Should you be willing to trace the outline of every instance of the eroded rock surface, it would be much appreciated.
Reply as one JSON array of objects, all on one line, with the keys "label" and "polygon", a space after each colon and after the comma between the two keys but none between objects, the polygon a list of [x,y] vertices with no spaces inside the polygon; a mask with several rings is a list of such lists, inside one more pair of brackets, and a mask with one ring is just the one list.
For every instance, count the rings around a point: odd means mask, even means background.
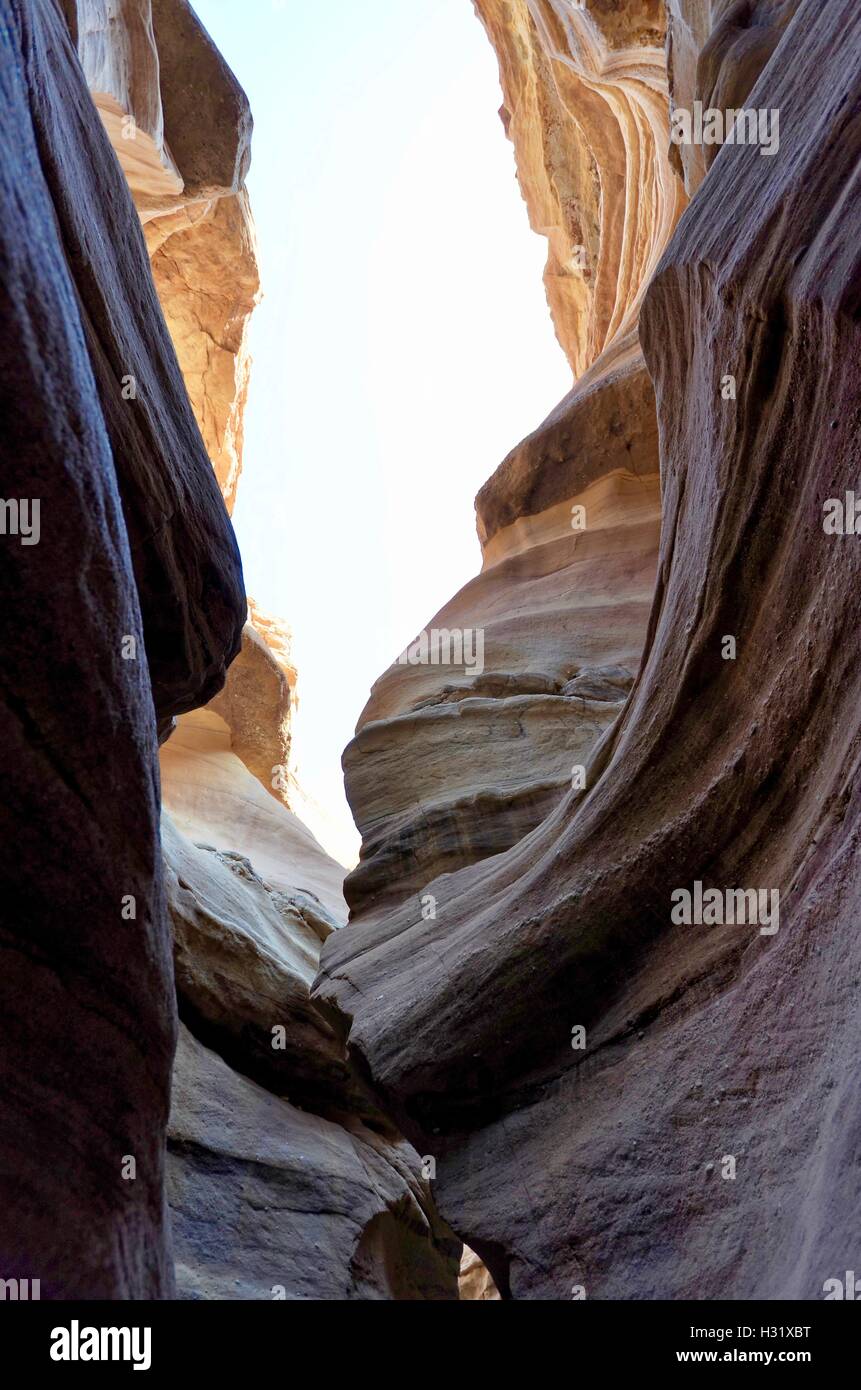
[{"label": "eroded rock surface", "polygon": [[[748,105],[747,99],[760,73],[773,55],[801,0],[667,0],[668,64],[672,107],[692,111],[697,101],[705,109],[738,110]],[[720,144],[688,143],[674,146],[670,157],[682,174],[689,194],[695,193],[720,148]]]},{"label": "eroded rock surface", "polygon": [[173,1211],[179,1296],[192,1299],[335,1300],[444,1300],[457,1298],[457,1261],[460,1245],[437,1218],[415,1152],[389,1128],[367,1125],[354,1116],[338,1123],[304,1111],[232,1070],[183,1028],[180,1033],[168,1146],[168,1193]]},{"label": "eroded rock surface", "polygon": [[156,725],[214,695],[238,646],[245,608],[237,547],[185,391],[151,280],[140,222],[90,95],[59,5],[2,0],[0,62],[4,138],[0,154],[2,335],[0,339],[4,496],[39,501],[39,535],[5,532],[0,545],[3,667],[0,712],[3,726],[2,973],[4,1044],[0,1061],[0,1260],[3,1278],[39,1278],[42,1298],[154,1298],[171,1294],[173,1279],[163,1193],[163,1151],[176,1016],[159,847]]},{"label": "eroded rock surface", "polygon": [[[346,1063],[335,1032],[309,1001],[322,941],[345,919],[340,870],[290,808],[290,715],[296,678],[285,630],[252,606],[248,625],[239,558],[226,510],[238,477],[245,378],[244,328],[258,288],[245,188],[250,120],[245,98],[184,0],[1,1],[0,81],[5,135],[0,163],[4,489],[21,495],[0,547],[5,652],[0,710],[4,724],[2,980],[5,1045],[0,1063],[0,1274],[39,1281],[43,1299],[171,1297],[175,1274],[165,1200],[165,1136],[179,1004],[184,1026],[174,1076],[168,1183],[182,1297],[456,1298],[460,1244],[435,1213],[422,1162]],[[166,819],[160,842],[157,739],[162,739],[164,797],[196,845]]]},{"label": "eroded rock surface", "polygon": [[[214,684],[162,725],[161,780],[164,807],[163,843],[180,1015],[189,1029],[176,1065],[170,1197],[179,1247],[180,1291],[191,1297],[272,1297],[267,1279],[283,1286],[284,1297],[456,1298],[459,1243],[435,1216],[418,1155],[400,1137],[346,1063],[335,1033],[309,1001],[322,941],[346,919],[341,869],[295,812],[306,804],[291,769],[291,719],[297,685],[287,628],[252,603],[223,691]],[[133,194],[151,258],[153,280],[204,441],[228,508],[233,502],[241,466],[242,422],[248,376],[246,324],[258,297],[254,231],[244,185],[252,120],[244,95],[185,0],[70,0],[67,9],[91,92]],[[255,1135],[255,1122],[272,1128]]]},{"label": "eroded rock surface", "polygon": [[459,1285],[460,1299],[464,1301],[500,1301],[500,1296],[486,1267],[474,1252],[465,1248],[461,1262]]},{"label": "eroded rock surface", "polygon": [[473,0],[498,55],[504,100],[501,116],[515,148],[520,183],[534,229],[549,239],[545,285],[558,336],[578,378],[611,342],[635,326],[639,303],[684,203],[684,192],[669,167],[664,5],[658,0],[627,0],[623,7],[610,3],[573,4],[570,0]]},{"label": "eroded rock surface", "polygon": [[[566,500],[496,532],[486,551],[486,569],[430,622],[430,630],[480,629],[484,643],[484,670],[480,676],[465,668],[395,665],[377,685],[344,761],[347,790],[363,839],[360,865],[348,878],[345,892],[355,915],[413,896],[414,904],[434,877],[505,850],[539,824],[570,787],[575,767],[584,766],[595,742],[614,720],[630,689],[638,665],[653,584],[660,519],[659,487],[655,473],[636,474],[621,466],[595,479]],[[572,506],[586,508],[588,530],[572,531]]]},{"label": "eroded rock surface", "polygon": [[[803,0],[799,6],[737,4],[723,21],[763,32],[713,40],[722,92],[781,113],[780,152],[766,160],[756,147],[726,146],[711,163],[643,301],[641,336],[658,403],[664,516],[656,586],[641,665],[625,707],[591,754],[586,793],[568,795],[540,826],[506,852],[432,881],[436,917],[424,921],[411,903],[363,915],[326,944],[316,996],[410,1138],[439,1157],[436,1195],[443,1214],[486,1263],[503,1296],[566,1299],[584,1289],[588,1298],[822,1298],[823,1282],[846,1266],[859,1220],[858,1095],[852,1054],[843,1044],[857,1017],[859,862],[857,598],[861,564],[853,535],[824,533],[823,507],[857,487],[861,383],[858,335],[858,104],[861,99],[861,12],[853,0]],[[744,887],[780,892],[779,927],[673,925],[670,895],[699,881],[722,891]],[[529,16],[568,13],[574,6],[533,4]],[[734,400],[720,390],[726,373],[738,382]],[[722,1180],[726,1157],[736,1164],[735,1181]],[[586,1051],[571,1045],[582,1025]]]},{"label": "eroded rock surface", "polygon": [[[344,762],[364,849],[343,901],[341,871],[295,814],[289,767],[295,676],[284,630],[247,605],[227,512],[239,475],[247,318],[258,290],[245,187],[250,119],[244,96],[184,0],[1,0],[0,92],[6,125],[1,164],[3,490],[40,501],[38,545],[7,530],[0,547],[3,605],[3,849],[0,1259],[4,1278],[39,1278],[44,1298],[167,1297],[174,1286],[163,1193],[165,1124],[177,1017],[171,945],[182,1021],[167,1159],[180,1295],[190,1298],[456,1298],[460,1239],[467,1239],[463,1298],[820,1298],[824,1281],[852,1264],[859,1217],[858,1096],[850,1039],[857,1019],[859,854],[857,598],[861,569],[852,528],[825,531],[822,511],[856,489],[861,403],[857,171],[861,157],[861,11],[848,0],[632,0],[476,0],[500,59],[507,122],[532,223],[549,237],[547,294],[577,381],[567,399],[505,461],[477,498],[483,570],[428,626],[482,634],[481,667],[396,663],[378,682]],[[695,101],[780,111],[780,149],[669,147],[670,108]],[[767,927],[674,924],[671,895],[693,885],[780,893]],[[161,753],[166,817],[161,864],[156,741],[180,721]]]},{"label": "eroded rock surface", "polygon": [[274,890],[241,856],[193,846],[166,820],[163,828],[169,909],[174,929],[177,993],[184,1027],[176,1065],[169,1147],[169,1196],[177,1245],[177,1276],[182,1298],[257,1298],[456,1299],[460,1242],[437,1217],[419,1154],[401,1137],[345,1061],[337,1035],[311,1004],[310,993],[322,943],[337,925],[309,892]]},{"label": "eroded rock surface", "polygon": [[401,659],[377,682],[344,758],[347,795],[363,840],[361,860],[344,889],[355,919],[408,899],[412,912],[428,911],[427,886],[435,876],[505,851],[542,822],[572,785],[577,785],[593,746],[619,713],[639,665],[654,584],[660,524],[659,455],[654,393],[637,338],[638,311],[644,289],[686,199],[669,163],[668,99],[662,7],[648,0],[627,12],[624,26],[613,5],[586,11],[566,2],[477,0],[476,9],[499,53],[505,130],[514,144],[520,182],[533,226],[548,236],[547,290],[558,336],[580,378],[545,422],[512,452],[480,492],[476,503],[483,571],[428,623],[425,632],[479,633],[482,661],[411,664]]},{"label": "eroded rock surface", "polygon": [[248,322],[259,297],[255,232],[243,181],[250,163],[251,113],[244,92],[186,0],[63,0],[93,98],[126,178],[143,224],[158,295],[200,429],[228,508],[232,510],[242,462],[243,417],[250,367],[247,344]]},{"label": "eroded rock surface", "polygon": [[222,852],[235,852],[252,861],[256,870],[282,892],[301,887],[315,895],[333,919],[341,925],[347,917],[342,888],[344,869],[327,855],[306,825],[251,773],[231,747],[231,728],[209,708],[184,716],[168,743],[161,748],[163,802],[180,830],[196,843],[205,843]]}]

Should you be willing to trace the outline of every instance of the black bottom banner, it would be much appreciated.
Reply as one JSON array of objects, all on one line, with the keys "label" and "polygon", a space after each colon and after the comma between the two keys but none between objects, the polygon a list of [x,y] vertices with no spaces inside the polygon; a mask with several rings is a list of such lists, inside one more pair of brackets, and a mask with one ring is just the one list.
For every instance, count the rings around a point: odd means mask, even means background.
[{"label": "black bottom banner", "polygon": [[[859,1336],[858,1316],[835,1301],[816,1303],[669,1303],[651,1302],[487,1303],[482,1307],[458,1305],[260,1302],[60,1303],[7,1300],[0,1307],[4,1364],[19,1371],[90,1379],[104,1371],[154,1376],[187,1371],[213,1377],[294,1371],[308,1357],[323,1362],[328,1377],[342,1364],[346,1373],[372,1373],[374,1363],[388,1364],[387,1378],[397,1369],[413,1384],[417,1373],[462,1375],[477,1357],[482,1373],[496,1357],[564,1351],[576,1372],[599,1367],[607,1372],[681,1369],[705,1366],[801,1367],[821,1373],[840,1368],[842,1374],[856,1361]],[[434,1340],[413,1360],[406,1350],[426,1335]]]}]

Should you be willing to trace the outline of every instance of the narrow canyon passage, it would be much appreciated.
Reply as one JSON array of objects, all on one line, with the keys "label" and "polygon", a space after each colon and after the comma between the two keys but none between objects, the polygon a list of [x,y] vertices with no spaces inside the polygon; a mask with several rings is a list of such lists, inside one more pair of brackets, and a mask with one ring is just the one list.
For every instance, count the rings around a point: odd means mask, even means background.
[{"label": "narrow canyon passage", "polygon": [[859,214],[861,13],[855,0],[473,0],[499,64],[502,116],[530,226],[548,242],[544,290],[573,386],[545,420],[504,458],[475,498],[481,567],[377,678],[342,760],[346,793],[363,845],[349,873],[322,845],[317,813],[296,772],[297,669],[288,621],[248,597],[231,516],[254,459],[243,455],[251,317],[262,295],[249,172],[252,109],[228,62],[185,0],[0,0],[3,337],[4,494],[40,496],[2,536],[4,773],[3,1053],[0,1074],[0,1279],[40,1280],[43,1299],[350,1300],[815,1299],[851,1262],[859,1220],[857,1038],[859,869],[858,560],[854,513],[861,419]]}]

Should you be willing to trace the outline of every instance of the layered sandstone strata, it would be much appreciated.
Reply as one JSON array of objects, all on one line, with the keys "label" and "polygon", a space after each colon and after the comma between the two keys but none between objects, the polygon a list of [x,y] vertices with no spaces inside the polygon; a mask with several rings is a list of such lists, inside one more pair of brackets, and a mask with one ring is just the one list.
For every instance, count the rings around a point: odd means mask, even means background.
[{"label": "layered sandstone strata", "polygon": [[351,1115],[337,1122],[306,1111],[226,1066],[221,1058],[181,1028],[174,1083],[173,1107],[168,1147],[168,1194],[173,1208],[178,1290],[186,1298],[289,1300],[428,1300],[456,1298],[457,1242],[436,1217],[414,1153],[392,1128]]},{"label": "layered sandstone strata", "polygon": [[[713,6],[714,34],[684,36],[699,54],[701,95],[781,112],[780,151],[766,160],[755,147],[727,146],[711,162],[682,221],[643,299],[641,334],[659,416],[664,524],[642,662],[624,708],[591,753],[584,792],[567,794],[543,823],[508,850],[430,881],[435,917],[424,919],[413,901],[368,907],[326,944],[316,998],[411,1139],[438,1157],[437,1199],[446,1218],[488,1265],[503,1296],[549,1298],[821,1298],[824,1281],[846,1265],[847,1240],[858,1225],[857,1089],[844,1039],[855,1010],[861,816],[858,787],[857,549],[852,534],[825,535],[822,508],[857,485],[857,427],[861,412],[858,330],[857,106],[861,97],[861,13],[853,0]],[[765,935],[754,926],[674,926],[671,895],[698,882],[723,890],[743,886],[780,892],[779,931]],[[522,8],[545,25],[548,62],[563,52],[551,16],[575,33],[574,6],[534,2]],[[594,3],[584,7],[595,28],[619,7]]]},{"label": "layered sandstone strata", "polygon": [[346,921],[342,867],[328,856],[290,805],[296,785],[289,777],[290,715],[296,680],[286,632],[252,605],[252,616],[223,692],[206,708],[184,716],[161,751],[167,900],[173,929],[177,997],[182,1024],[168,1142],[168,1193],[173,1215],[178,1294],[186,1298],[456,1299],[459,1241],[438,1218],[420,1155],[401,1137],[347,1064],[337,1035],[309,999],[323,942]]},{"label": "layered sandstone strata", "polygon": [[558,336],[578,378],[607,346],[635,327],[639,303],[684,203],[684,193],[668,164],[667,80],[664,7],[660,0],[633,0],[623,8],[615,3],[572,4],[570,0],[473,0],[498,55],[504,100],[501,116],[516,153],[518,176],[533,228],[549,239],[545,285]]},{"label": "layered sandstone strata", "polygon": [[296,700],[297,675],[292,657],[289,632],[284,624],[266,615],[251,600],[240,652],[232,665],[223,690],[207,707],[184,715],[161,751],[162,801],[180,831],[193,842],[246,857],[279,891],[305,890],[314,894],[335,925],[342,925],[347,916],[342,891],[344,869],[327,854],[297,812],[303,802],[291,770],[291,719]]},{"label": "layered sandstone strata", "polygon": [[196,843],[203,843],[223,852],[236,852],[252,860],[256,868],[276,887],[285,891],[301,887],[313,892],[337,926],[347,920],[342,891],[344,869],[328,856],[303,821],[286,805],[279,794],[256,777],[235,750],[232,726],[211,707],[184,716],[161,752],[163,804],[183,834]]},{"label": "layered sandstone strata", "polygon": [[565,0],[519,0],[515,5],[478,0],[476,8],[499,54],[504,126],[514,146],[520,183],[533,227],[548,236],[547,293],[559,337],[579,380],[542,425],[510,454],[476,499],[482,572],[428,622],[426,632],[479,632],[483,646],[483,669],[397,662],[376,684],[344,759],[347,794],[363,840],[361,860],[345,889],[354,916],[411,898],[416,912],[434,876],[503,852],[536,827],[579,779],[591,749],[620,711],[638,669],[654,584],[660,524],[658,437],[654,395],[636,335],[641,297],[685,201],[684,189],[670,167],[663,8],[652,0],[633,6],[623,25],[614,6],[574,7]]},{"label": "layered sandstone strata", "polygon": [[[592,393],[587,382],[508,462],[503,483],[490,485],[478,502],[487,537],[483,571],[427,624],[430,632],[476,630],[482,635],[484,668],[397,664],[377,683],[344,759],[347,792],[363,839],[360,864],[347,880],[346,895],[355,916],[410,897],[415,901],[437,875],[505,851],[541,822],[567,791],[598,738],[615,719],[630,690],[639,662],[653,586],[660,524],[656,424],[648,380],[640,367],[621,369],[612,389]],[[550,451],[553,477],[533,513],[513,496],[536,458],[543,471]],[[539,489],[525,482],[524,490],[535,497]]]},{"label": "layered sandstone strata", "polygon": [[321,945],[337,926],[318,898],[308,890],[283,891],[264,880],[243,856],[194,847],[166,820],[163,828],[169,909],[174,930],[177,991],[182,1028],[174,1075],[173,1103],[168,1139],[168,1195],[172,1209],[178,1292],[182,1298],[391,1299],[456,1299],[459,1242],[437,1217],[421,1158],[398,1133],[346,1063],[336,1034],[309,1001]]},{"label": "layered sandstone strata", "polygon": [[[671,0],[666,18],[657,0],[525,0],[477,5],[500,55],[508,123],[532,220],[549,234],[548,296],[578,379],[566,401],[504,463],[477,500],[483,571],[428,626],[482,632],[482,671],[396,663],[377,685],[345,764],[365,843],[346,931],[339,870],[297,818],[288,762],[295,676],[284,631],[245,604],[235,544],[147,269],[147,251],[224,496],[232,498],[238,469],[245,318],[256,291],[246,199],[248,107],[184,0],[63,0],[95,104],[56,4],[0,0],[7,49],[0,62],[5,323],[0,349],[5,491],[40,498],[39,544],[2,537],[4,762],[3,911],[0,1248],[4,1278],[40,1278],[44,1297],[164,1297],[175,1287],[163,1199],[164,1143],[178,998],[181,1021],[167,1162],[180,1294],[194,1298],[454,1298],[459,1248],[434,1206],[468,1242],[463,1297],[815,1297],[844,1266],[859,1214],[851,1031],[859,976],[857,556],[852,528],[826,533],[822,513],[857,487],[858,345],[857,109],[861,100],[861,17],[853,0]],[[668,148],[669,108],[693,101],[780,111],[780,150]],[[675,926],[671,897],[694,884],[780,893],[779,928]],[[181,716],[162,763],[169,816],[159,841],[155,738]],[[202,305],[211,266],[232,265],[238,294]],[[219,93],[229,117],[214,126],[207,91]],[[686,195],[694,202],[666,248]]]}]

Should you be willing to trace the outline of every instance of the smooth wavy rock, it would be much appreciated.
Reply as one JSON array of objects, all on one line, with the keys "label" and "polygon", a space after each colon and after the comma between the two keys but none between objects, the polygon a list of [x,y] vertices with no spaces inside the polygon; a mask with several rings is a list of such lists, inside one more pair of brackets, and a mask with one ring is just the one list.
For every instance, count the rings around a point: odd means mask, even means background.
[{"label": "smooth wavy rock", "polygon": [[[347,879],[345,893],[354,917],[409,899],[418,913],[432,877],[505,851],[542,822],[578,778],[593,748],[620,711],[639,665],[655,578],[660,520],[658,441],[654,394],[636,335],[642,293],[686,199],[668,161],[668,105],[662,8],[649,0],[627,13],[624,27],[613,6],[587,11],[563,2],[477,0],[476,9],[498,51],[505,102],[503,121],[515,148],[519,179],[533,226],[549,237],[548,293],[560,340],[580,375],[572,390],[536,431],[514,449],[476,498],[477,520],[483,571],[430,621],[425,632],[478,632],[483,644],[483,667],[396,663],[376,684],[343,760],[347,793],[363,842],[359,866]],[[582,265],[571,250],[585,238],[590,255]]]},{"label": "smooth wavy rock", "polygon": [[310,987],[318,967],[321,944],[337,925],[309,892],[274,890],[241,855],[190,845],[165,816],[163,828],[168,906],[173,924],[177,993],[184,1026],[176,1062],[168,1173],[180,1296],[202,1298],[457,1298],[460,1244],[436,1214],[420,1157],[386,1119],[369,1090],[347,1065],[336,1034],[310,1002]]},{"label": "smooth wavy rock", "polygon": [[217,1056],[181,1027],[174,1084],[167,1165],[177,1263],[177,1287],[180,1298],[236,1300],[456,1300],[459,1244],[435,1213],[417,1154],[399,1137],[350,1117],[340,1123],[303,1111],[228,1068]]},{"label": "smooth wavy rock", "polygon": [[[223,689],[207,707],[183,715],[161,751],[162,799],[177,821],[163,819],[163,846],[180,1015],[196,1036],[185,1036],[177,1058],[170,1190],[181,1293],[199,1297],[267,1297],[266,1263],[280,1270],[289,1297],[456,1297],[458,1243],[433,1214],[418,1157],[384,1119],[371,1095],[347,1067],[334,1032],[309,1001],[322,941],[346,919],[341,870],[294,811],[305,803],[291,770],[291,719],[297,681],[286,628],[249,602],[249,620]],[[248,378],[247,323],[259,295],[254,230],[244,185],[252,121],[245,96],[184,0],[80,0],[76,12],[79,51],[94,98],[136,201],[151,258],[153,279],[200,429],[227,506],[232,507],[241,470],[242,422]],[[178,188],[157,174],[159,164],[181,175]],[[271,1132],[254,1135],[253,1122],[271,1123]],[[269,1222],[260,1215],[264,1205],[281,1213]],[[228,1094],[233,1102],[227,1125],[222,1114]],[[223,1228],[237,1234],[228,1251]],[[296,1169],[293,1146],[305,1148]]]},{"label": "smooth wavy rock", "polygon": [[[571,787],[574,769],[585,764],[597,739],[615,719],[628,693],[639,662],[654,581],[660,518],[660,493],[655,472],[630,472],[623,440],[619,440],[619,465],[564,500],[496,532],[486,552],[486,568],[430,622],[430,630],[479,629],[484,637],[484,669],[481,675],[453,667],[395,665],[376,685],[354,741],[344,755],[346,789],[364,842],[359,867],[346,879],[345,892],[354,916],[423,892],[433,877],[504,851],[540,823]],[[584,507],[589,529],[572,531],[572,507]],[[572,436],[577,439],[577,411],[567,417]]]},{"label": "smooth wavy rock", "polygon": [[271,888],[241,855],[196,847],[184,838],[165,815],[162,827],[168,906],[174,930],[175,972],[181,1014],[193,1029],[240,1069],[270,1088],[312,1108],[348,1107],[349,1076],[331,1029],[311,1006],[309,992],[318,965],[321,943],[338,927],[317,898],[299,888],[289,893]]},{"label": "smooth wavy rock", "polygon": [[[214,695],[238,646],[245,608],[238,552],[161,315],[137,214],[88,90],[59,6],[0,0],[0,191],[2,476],[5,498],[39,499],[38,544],[6,532],[0,547],[3,664],[0,700],[4,744],[0,868],[3,890],[0,989],[5,1038],[0,1065],[0,1264],[4,1278],[39,1278],[43,1299],[169,1297],[174,1283],[163,1195],[164,1148],[176,1014],[159,845],[156,724]],[[133,378],[135,393],[123,392],[123,377]]]},{"label": "smooth wavy rock", "polygon": [[[623,712],[594,752],[585,794],[571,794],[542,825],[506,853],[435,881],[436,920],[419,920],[409,907],[353,925],[326,944],[316,995],[412,1140],[439,1157],[436,1196],[445,1217],[487,1264],[504,1297],[819,1299],[826,1279],[845,1267],[860,1214],[857,1160],[858,1094],[850,1037],[857,1008],[860,871],[858,596],[861,564],[855,535],[824,532],[823,508],[857,487],[861,378],[858,168],[861,161],[861,12],[854,0],[803,0],[747,98],[754,107],[781,110],[780,153],[766,160],[756,147],[725,146],[711,165],[645,296],[641,335],[658,402],[664,511],[658,577],[642,666]],[[672,893],[699,883],[722,890],[752,888],[780,892],[779,930],[764,936],[757,926],[678,926],[671,921]],[[737,377],[737,399],[723,399],[723,374]]]}]

